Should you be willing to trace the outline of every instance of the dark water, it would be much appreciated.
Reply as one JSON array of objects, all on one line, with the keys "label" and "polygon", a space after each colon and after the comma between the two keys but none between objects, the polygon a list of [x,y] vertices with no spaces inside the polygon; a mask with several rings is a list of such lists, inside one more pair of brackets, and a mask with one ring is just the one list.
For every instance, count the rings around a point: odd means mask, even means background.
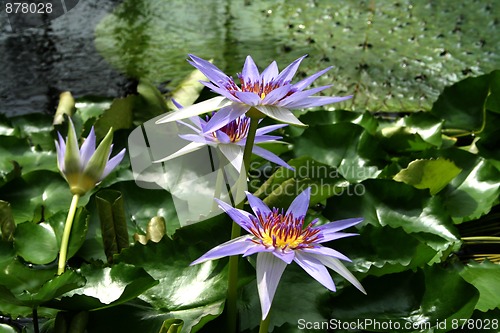
[{"label": "dark water", "polygon": [[108,97],[122,96],[130,89],[131,81],[111,67],[96,50],[94,44],[94,28],[102,18],[121,2],[117,0],[83,0],[65,15],[50,21],[44,26],[34,28],[13,30],[3,9],[0,14],[0,113],[8,115],[17,115],[35,112],[53,113],[57,105],[59,93],[68,90],[72,92],[75,97],[92,95]]}]

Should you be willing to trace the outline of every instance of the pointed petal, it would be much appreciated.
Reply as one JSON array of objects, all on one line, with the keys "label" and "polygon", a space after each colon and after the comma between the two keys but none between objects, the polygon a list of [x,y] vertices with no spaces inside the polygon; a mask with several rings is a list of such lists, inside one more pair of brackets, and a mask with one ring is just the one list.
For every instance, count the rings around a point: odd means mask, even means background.
[{"label": "pointed petal", "polygon": [[290,205],[287,211],[286,210],[286,214],[292,213],[294,217],[301,217],[306,215],[309,205],[310,197],[311,193],[311,189],[312,188],[308,187],[297,196]]},{"label": "pointed petal", "polygon": [[323,243],[339,239],[349,237],[355,236],[359,236],[359,234],[355,233],[348,233],[338,232],[334,232],[332,233],[322,233],[322,238],[316,241],[316,243],[320,244]]},{"label": "pointed petal", "polygon": [[[176,123],[187,127],[194,131],[196,133],[201,133],[201,125],[199,121],[196,121],[196,119],[200,120],[202,119],[198,116],[194,116],[189,118],[190,123],[186,121],[180,120],[176,121]],[[193,123],[194,125],[190,124]]]},{"label": "pointed petal", "polygon": [[337,258],[342,260],[351,262],[353,260],[351,260],[346,256],[338,251],[335,250],[331,248],[322,246],[318,246],[318,247],[309,248],[305,248],[300,251],[302,251],[306,253],[312,253],[314,254],[328,256]]},{"label": "pointed petal", "polygon": [[69,118],[68,130],[68,134],[66,142],[66,147],[64,156],[64,160],[65,172],[70,173],[76,173],[80,172],[83,168],[81,163],[79,147],[78,146],[76,132],[71,118]]},{"label": "pointed petal", "polygon": [[178,111],[172,112],[160,119],[156,121],[156,124],[160,124],[188,118],[209,112],[218,109],[222,108],[232,103],[224,97],[219,96],[184,108]]},{"label": "pointed petal", "polygon": [[[97,183],[104,178],[103,175],[105,169],[109,162],[109,158],[112,150],[113,130],[111,127],[108,132],[98,146],[88,162],[85,166],[83,172]],[[120,162],[118,161],[114,166],[115,166]],[[113,170],[108,168],[109,171]]]},{"label": "pointed petal", "polygon": [[314,81],[319,77],[327,72],[334,67],[332,66],[329,67],[314,74],[304,79],[293,85],[293,88],[297,90],[295,91],[300,91],[306,88]]},{"label": "pointed petal", "polygon": [[247,112],[250,107],[248,105],[236,103],[231,104],[222,108],[214,114],[214,116],[210,119],[206,125],[203,130],[204,133],[208,133],[216,131]]},{"label": "pointed petal", "polygon": [[269,117],[284,123],[300,126],[307,126],[298,120],[289,109],[277,106],[267,105],[256,105],[254,107]]},{"label": "pointed petal", "polygon": [[183,139],[189,141],[194,142],[201,143],[205,145],[214,144],[216,143],[216,140],[211,140],[208,138],[202,135],[194,134],[179,134],[178,136]]},{"label": "pointed petal", "polygon": [[297,109],[313,107],[321,106],[325,105],[339,102],[352,98],[352,96],[336,97],[326,97],[314,96],[310,96],[298,101],[288,104],[286,107],[290,109]]},{"label": "pointed petal", "polygon": [[210,89],[214,92],[223,96],[235,102],[239,102],[239,99],[234,96],[227,88],[223,87],[218,87],[211,83],[212,82],[207,82],[201,81],[199,82]]},{"label": "pointed petal", "polygon": [[218,147],[222,153],[238,172],[242,172],[245,170],[242,170],[243,164],[243,147],[233,144],[220,144]]},{"label": "pointed petal", "polygon": [[174,153],[163,158],[152,162],[155,163],[159,163],[167,161],[184,155],[200,149],[208,145],[206,143],[194,142],[190,142],[189,144],[180,149]]},{"label": "pointed petal", "polygon": [[256,93],[250,92],[235,92],[235,94],[239,100],[243,103],[247,105],[254,106],[260,104],[262,100],[261,99]]},{"label": "pointed petal", "polygon": [[295,257],[295,252],[292,250],[286,251],[284,252],[280,249],[276,249],[270,253],[272,253],[272,254],[278,258],[283,261],[287,264],[291,264]]},{"label": "pointed petal", "polygon": [[267,248],[264,246],[256,246],[252,248],[250,248],[244,253],[242,257],[246,257],[252,255],[256,253],[263,252],[271,252],[275,250],[271,247]]},{"label": "pointed petal", "polygon": [[288,124],[275,124],[277,125],[264,126],[266,127],[259,128],[257,129],[256,134],[257,136],[260,135],[266,134],[275,130],[281,128],[288,126]]},{"label": "pointed petal", "polygon": [[228,256],[237,255],[244,253],[250,248],[256,246],[261,246],[250,241],[251,237],[250,235],[244,235],[224,243],[213,248],[199,258],[192,262],[190,266],[198,264],[206,261],[213,260]]},{"label": "pointed petal", "polygon": [[279,282],[285,268],[286,268],[287,264],[270,253],[260,252],[257,257],[256,267],[258,291],[261,305],[262,315],[262,319],[266,318],[268,314]]},{"label": "pointed petal", "polygon": [[[275,141],[282,139],[282,137],[281,136],[263,135],[259,135],[255,137],[254,143],[259,143]],[[245,144],[246,143],[246,139],[244,139]],[[244,140],[240,140],[240,142],[242,141]]]},{"label": "pointed petal", "polygon": [[171,101],[177,109],[181,109],[184,107],[179,103],[173,98],[171,98]]},{"label": "pointed petal", "polygon": [[276,61],[274,61],[262,72],[260,80],[262,82],[261,83],[265,84],[270,82],[272,81],[278,76],[279,72],[278,67]]},{"label": "pointed petal", "polygon": [[254,196],[250,193],[246,191],[245,194],[246,192],[247,199],[252,209],[256,215],[260,213],[264,215],[271,213],[271,209],[260,199]]},{"label": "pointed petal", "polygon": [[300,266],[311,276],[320,283],[331,291],[335,291],[336,289],[335,285],[328,271],[322,263],[316,258],[301,251],[296,251],[295,262]]},{"label": "pointed petal", "polygon": [[59,170],[64,174],[65,170],[64,165],[66,146],[65,142],[63,138],[59,132],[57,132],[58,137],[58,141],[55,142],[56,144],[57,158]]},{"label": "pointed petal", "polygon": [[189,54],[190,59],[188,62],[202,72],[208,79],[217,84],[222,84],[230,81],[230,78],[222,71],[217,67],[208,61],[193,55]]},{"label": "pointed petal", "polygon": [[311,89],[294,93],[279,102],[278,105],[284,107],[288,107],[288,105],[292,105],[305,99],[308,97],[324,90],[331,87],[331,85],[327,85],[329,86],[324,86],[318,87]]},{"label": "pointed petal", "polygon": [[290,82],[295,74],[301,62],[307,55],[304,55],[293,62],[284,69],[279,75],[276,79],[275,81],[281,82],[281,84],[283,84],[287,82]]},{"label": "pointed petal", "polygon": [[94,131],[94,127],[92,126],[90,132],[88,136],[84,141],[81,147],[80,153],[80,157],[82,165],[86,165],[95,151],[96,140],[96,136]]},{"label": "pointed petal", "polygon": [[285,85],[277,88],[273,90],[268,94],[266,95],[261,104],[267,105],[268,104],[273,105],[283,98],[289,93],[292,88],[292,85],[288,84]]},{"label": "pointed petal", "polygon": [[341,263],[339,259],[312,254],[310,255],[314,257],[327,267],[331,269],[340,275],[352,284],[359,290],[366,295],[366,292],[361,284],[347,268]]},{"label": "pointed petal", "polygon": [[251,233],[249,228],[253,225],[251,221],[251,214],[245,211],[238,209],[234,208],[225,202],[216,198],[215,199],[219,206],[224,212],[230,216],[233,221],[239,225],[248,232]]},{"label": "pointed petal", "polygon": [[242,70],[242,77],[245,83],[251,82],[254,83],[259,81],[260,79],[260,74],[258,69],[255,63],[251,57],[252,56],[247,56]]},{"label": "pointed petal", "polygon": [[323,235],[336,232],[342,230],[343,230],[360,223],[365,219],[362,218],[349,218],[351,219],[347,219],[330,222],[323,225],[316,227],[321,230]]},{"label": "pointed petal", "polygon": [[[216,130],[218,131],[215,131],[216,136],[218,141],[223,144],[227,144],[231,143],[231,140],[229,136],[224,132],[220,130]],[[210,135],[210,133],[206,133],[209,135]]]},{"label": "pointed petal", "polygon": [[296,170],[292,167],[279,157],[273,153],[263,148],[258,146],[254,146],[251,152],[267,160],[291,170]]},{"label": "pointed petal", "polygon": [[117,155],[116,155],[108,161],[104,169],[103,173],[101,177],[101,181],[103,179],[112,172],[115,167],[119,165],[119,164],[122,160],[125,154],[126,150],[124,147]]}]

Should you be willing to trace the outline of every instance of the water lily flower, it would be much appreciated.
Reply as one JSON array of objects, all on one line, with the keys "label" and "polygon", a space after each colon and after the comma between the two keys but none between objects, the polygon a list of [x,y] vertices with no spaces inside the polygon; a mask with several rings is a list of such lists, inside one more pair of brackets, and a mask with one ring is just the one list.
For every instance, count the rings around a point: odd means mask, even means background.
[{"label": "water lily flower", "polygon": [[[244,115],[242,115],[214,132],[206,132],[207,121],[198,116],[191,117],[189,123],[179,120],[178,123],[185,126],[193,131],[193,134],[179,134],[179,137],[192,142],[186,146],[174,153],[156,162],[162,162],[197,150],[207,146],[217,147],[232,165],[239,171],[241,170],[243,159],[244,148],[246,144],[249,129],[250,119]],[[279,124],[257,128],[254,143],[274,142],[283,138],[280,136],[267,135],[272,131],[287,126],[287,124]],[[273,153],[254,144],[252,148],[252,153],[281,166],[294,170],[289,164]],[[180,109],[183,107],[173,101],[176,106]]]},{"label": "water lily flower", "polygon": [[216,199],[220,208],[224,211],[249,234],[231,240],[212,249],[190,264],[193,265],[228,256],[243,254],[243,257],[257,253],[256,267],[258,290],[261,306],[263,321],[267,316],[279,282],[286,266],[294,261],[316,280],[331,291],[336,291],[335,285],[326,267],[338,273],[362,292],[366,294],[365,290],[356,278],[347,269],[339,260],[351,261],[344,254],[320,244],[322,243],[358,234],[337,232],[362,222],[362,218],[353,218],[334,222],[330,222],[320,226],[315,226],[317,219],[304,227],[304,220],[309,204],[311,191],[309,187],[296,197],[286,212],[276,209],[271,209],[261,200],[247,192],[247,199],[254,213],[253,215],[240,209],[236,209],[225,203]]},{"label": "water lily flower", "polygon": [[294,116],[291,110],[320,106],[343,101],[353,96],[335,97],[311,96],[330,87],[330,85],[305,90],[318,78],[333,67],[328,67],[294,84],[291,82],[301,62],[307,55],[302,56],[293,62],[280,72],[274,60],[261,74],[251,56],[247,56],[242,72],[238,76],[240,87],[235,83],[232,77],[228,76],[210,62],[190,54],[190,63],[204,74],[211,81],[202,83],[220,96],[211,99],[185,108],[160,119],[156,123],[162,123],[184,119],[211,111],[218,110],[208,123],[204,130],[209,133],[217,130],[246,113],[251,117],[261,118],[268,116],[280,122],[302,126],[306,126]]},{"label": "water lily flower", "polygon": [[68,134],[66,142],[58,132],[58,141],[55,141],[57,156],[59,170],[70,186],[72,194],[83,195],[93,188],[99,183],[120,163],[123,158],[126,150],[122,149],[117,155],[110,159],[109,158],[113,147],[112,142],[113,138],[112,129],[110,129],[96,150],[96,136],[94,131],[94,127],[92,127],[88,137],[84,140],[80,150],[78,146],[77,138],[74,126],[70,118],[68,129]]}]

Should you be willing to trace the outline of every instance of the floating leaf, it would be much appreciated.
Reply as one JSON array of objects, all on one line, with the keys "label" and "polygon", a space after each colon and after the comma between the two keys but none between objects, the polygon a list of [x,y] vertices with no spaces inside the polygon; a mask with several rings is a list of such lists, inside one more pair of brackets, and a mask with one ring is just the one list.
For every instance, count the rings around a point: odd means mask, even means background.
[{"label": "floating leaf", "polygon": [[137,97],[133,95],[131,95],[124,98],[114,99],[109,109],[105,110],[101,117],[97,121],[95,124],[95,131],[97,139],[102,139],[111,127],[115,131],[122,129],[128,129],[132,127],[132,111],[134,102]]},{"label": "floating leaf", "polygon": [[57,243],[56,235],[53,228],[48,223],[44,222],[38,224],[31,222],[26,222],[18,225],[14,235],[14,245],[18,254],[27,261],[36,264],[47,264],[53,262],[57,257],[59,249]]},{"label": "floating leaf", "polygon": [[406,183],[413,186],[418,189],[423,189],[428,188],[432,196],[440,191],[454,178],[460,173],[461,169],[457,167],[454,163],[445,159],[439,158],[434,160],[416,160],[410,163],[407,168],[402,170],[394,176],[394,180]]},{"label": "floating leaf", "polygon": [[497,288],[500,284],[500,265],[486,261],[481,263],[470,262],[460,274],[464,279],[478,289],[480,296],[476,308],[477,309],[483,312],[495,309],[500,309],[500,296]]}]

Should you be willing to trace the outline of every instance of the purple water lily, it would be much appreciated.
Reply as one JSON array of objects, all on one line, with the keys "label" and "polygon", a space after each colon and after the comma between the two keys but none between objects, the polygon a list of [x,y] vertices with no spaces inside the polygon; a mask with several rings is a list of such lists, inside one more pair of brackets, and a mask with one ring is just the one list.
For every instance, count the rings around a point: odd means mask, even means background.
[{"label": "purple water lily", "polygon": [[161,119],[156,123],[161,123],[184,119],[211,111],[218,110],[214,117],[208,122],[205,131],[212,132],[217,130],[251,110],[248,115],[267,116],[284,123],[305,126],[293,114],[290,110],[321,106],[346,100],[353,96],[333,97],[311,96],[330,87],[329,85],[306,90],[316,79],[333,67],[329,67],[293,85],[291,82],[301,62],[307,55],[300,57],[279,73],[277,62],[273,61],[261,74],[251,57],[247,56],[242,73],[238,75],[240,86],[235,83],[233,79],[222,72],[219,68],[207,61],[193,55],[189,55],[191,64],[202,72],[211,82],[201,82],[207,87],[221,96],[187,107],[180,111],[169,115]]},{"label": "purple water lily", "polygon": [[[179,137],[192,142],[172,155],[158,161],[159,163],[197,150],[208,145],[209,146],[217,147],[232,165],[239,171],[241,170],[243,159],[244,148],[246,144],[250,120],[251,119],[243,115],[233,120],[221,128],[213,132],[206,132],[207,122],[201,118],[197,116],[190,118],[190,123],[179,120],[178,123],[194,131],[194,134],[180,134]],[[275,142],[283,137],[280,136],[267,135],[272,131],[287,126],[287,124],[277,124],[257,129],[254,143]],[[254,145],[252,151],[254,154],[279,165],[293,170],[293,168],[275,154],[261,147]],[[178,108],[183,108],[179,104]]]},{"label": "purple water lily", "polygon": [[243,254],[244,257],[257,253],[256,269],[258,289],[263,319],[267,318],[274,295],[286,265],[294,261],[315,279],[331,291],[336,291],[335,285],[326,267],[330,268],[339,274],[361,291],[366,294],[365,290],[356,278],[347,269],[339,260],[351,261],[346,256],[336,250],[320,245],[322,243],[358,234],[337,232],[362,222],[362,218],[355,218],[332,222],[316,227],[317,219],[304,227],[305,217],[309,204],[311,190],[308,188],[296,197],[286,212],[276,209],[271,209],[261,200],[247,192],[247,199],[255,215],[236,209],[225,203],[216,199],[220,208],[224,211],[249,234],[231,240],[212,249],[195,261],[191,265],[228,256]]},{"label": "purple water lily", "polygon": [[100,182],[120,163],[124,156],[126,150],[122,149],[117,155],[109,160],[113,146],[111,142],[113,137],[111,128],[96,150],[96,136],[94,131],[94,127],[92,127],[88,136],[79,149],[74,126],[70,118],[68,129],[68,136],[66,142],[58,131],[58,141],[55,142],[59,170],[70,186],[72,193],[82,195],[94,187]]}]

